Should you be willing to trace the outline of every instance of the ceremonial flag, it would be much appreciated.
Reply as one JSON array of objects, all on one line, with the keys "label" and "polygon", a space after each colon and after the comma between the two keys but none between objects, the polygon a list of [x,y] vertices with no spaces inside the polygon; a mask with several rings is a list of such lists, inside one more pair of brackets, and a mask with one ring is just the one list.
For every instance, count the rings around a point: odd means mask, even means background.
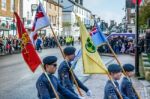
[{"label": "ceremonial flag", "polygon": [[30,37],[32,41],[32,44],[37,38],[37,31],[41,29],[50,25],[50,22],[47,16],[43,7],[41,3],[39,3],[39,5],[36,11],[35,18],[33,23],[32,32],[30,35]]},{"label": "ceremonial flag", "polygon": [[91,38],[93,42],[96,47],[101,45],[107,42],[107,40],[104,35],[100,30],[100,27],[99,29],[97,22],[96,24],[96,20],[95,23],[94,27],[93,27],[91,32],[90,33]]},{"label": "ceremonial flag", "polygon": [[101,59],[101,58],[98,53],[96,48],[93,43],[89,34],[84,25],[81,21],[79,17],[76,16],[78,22],[80,26],[81,39],[82,45],[82,58],[84,70],[84,73],[91,74],[95,73],[93,74],[101,73],[106,74],[107,72],[107,70],[104,64]]},{"label": "ceremonial flag", "polygon": [[[143,0],[138,0],[138,4],[140,5],[142,1]],[[136,4],[136,0],[132,0],[133,3]]]},{"label": "ceremonial flag", "polygon": [[17,26],[17,30],[19,35],[19,39],[21,39],[21,45],[22,55],[25,61],[31,70],[33,73],[39,65],[43,63],[41,61],[33,46],[29,36],[24,27],[22,22],[21,22],[20,18],[16,12],[14,12],[15,18],[16,16]]},{"label": "ceremonial flag", "polygon": [[82,55],[82,51],[80,49],[72,62],[71,69],[75,69],[76,65],[78,61],[81,57]]}]

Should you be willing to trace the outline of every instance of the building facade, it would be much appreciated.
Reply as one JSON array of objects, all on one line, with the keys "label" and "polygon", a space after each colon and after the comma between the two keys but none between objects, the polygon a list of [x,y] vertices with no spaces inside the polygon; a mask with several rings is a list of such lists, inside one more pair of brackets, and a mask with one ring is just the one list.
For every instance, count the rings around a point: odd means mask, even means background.
[{"label": "building facade", "polygon": [[[54,31],[57,34],[55,35],[60,35],[62,31],[62,6],[58,5],[57,3],[52,0],[40,0],[40,1],[42,4],[46,12],[46,13],[48,16],[52,25],[52,27]],[[21,5],[22,3],[22,7],[19,9],[21,9],[20,13],[21,13],[20,15],[22,18],[24,24],[26,28],[27,29],[31,30],[33,25],[34,20],[37,7],[39,3],[39,0],[20,0],[22,1]],[[47,27],[43,29],[38,31],[38,34],[42,35],[51,36],[52,32],[50,28],[51,27]],[[59,11],[59,19],[58,16],[58,9]],[[28,7],[25,6],[28,5]]]},{"label": "building facade", "polygon": [[62,9],[63,13],[63,35],[67,35],[65,36],[71,35],[75,37],[78,37],[80,35],[79,26],[77,23],[77,21],[75,17],[75,14],[79,16],[80,17],[82,22],[84,23],[87,28],[89,28],[91,24],[91,11],[90,11],[84,7],[83,6],[83,0],[62,0],[61,4],[63,5],[63,11]]},{"label": "building facade", "polygon": [[[52,0],[48,0],[48,1],[46,5],[47,14],[50,19],[51,24],[54,31],[57,36],[61,36],[62,34],[63,29],[62,28],[62,10],[63,6],[61,5],[59,4],[61,3],[58,3]],[[52,33],[51,29],[48,27],[47,30],[48,33],[50,33],[50,34],[46,34],[48,35],[51,35]],[[51,33],[50,32],[51,30]]]},{"label": "building facade", "polygon": [[135,4],[131,1],[133,0],[126,0],[126,11],[125,9],[126,19],[125,18],[127,26],[127,31],[133,31],[131,32],[135,33]]},{"label": "building facade", "polygon": [[13,15],[14,11],[19,12],[19,0],[0,0],[0,36],[3,36],[8,37],[10,35],[16,35],[16,28],[14,20],[14,13]]}]

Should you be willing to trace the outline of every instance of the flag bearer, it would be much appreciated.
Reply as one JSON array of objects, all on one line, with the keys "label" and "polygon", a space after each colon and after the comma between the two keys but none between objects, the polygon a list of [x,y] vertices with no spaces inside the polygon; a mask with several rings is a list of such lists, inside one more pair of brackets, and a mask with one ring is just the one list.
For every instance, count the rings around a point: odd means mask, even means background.
[{"label": "flag bearer", "polygon": [[[116,81],[120,79],[122,74],[122,70],[120,66],[116,64],[112,64],[108,66],[108,71],[112,79],[116,86],[116,89],[117,87],[119,91],[119,83]],[[114,86],[110,80],[108,80],[105,86],[104,93],[104,99],[120,99],[118,94],[117,91],[116,91]]]},{"label": "flag bearer", "polygon": [[124,98],[125,99],[138,99],[138,97],[135,92],[132,86],[132,83],[130,77],[134,76],[134,66],[130,64],[124,64],[123,67],[124,71],[125,69],[126,75],[128,77],[123,77],[121,85],[121,91]]},{"label": "flag bearer", "polygon": [[[72,62],[75,56],[75,51],[77,50],[73,47],[67,47],[63,50],[65,55],[65,59],[66,61],[63,61],[60,65],[58,71],[59,78],[61,82],[62,86],[63,86],[68,89],[72,92],[76,94],[76,92],[74,90],[74,82],[72,78],[72,76],[70,70],[71,64],[71,60]],[[86,92],[87,96],[91,96],[92,94],[92,92],[79,80],[75,74],[74,75],[76,80],[80,88],[84,90]],[[66,62],[67,60],[67,63],[68,61],[69,67],[68,66]]]},{"label": "flag bearer", "polygon": [[[49,57],[45,57],[43,60],[44,68],[48,75],[56,91],[60,97],[60,99],[81,99],[78,96],[62,86],[59,82],[57,78],[53,75],[55,72],[57,68],[57,62],[56,64],[57,58],[54,56],[47,56]],[[38,79],[36,83],[36,87],[38,92],[38,95],[39,99],[51,99],[55,98],[55,95],[52,89],[52,88],[49,83],[48,80],[44,74],[44,72]]]}]

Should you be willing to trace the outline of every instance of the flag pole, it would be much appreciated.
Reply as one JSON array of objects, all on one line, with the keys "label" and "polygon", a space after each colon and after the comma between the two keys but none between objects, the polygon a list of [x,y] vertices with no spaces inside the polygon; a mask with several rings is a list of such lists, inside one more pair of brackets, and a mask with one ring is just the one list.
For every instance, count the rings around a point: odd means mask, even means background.
[{"label": "flag pole", "polygon": [[[56,97],[56,99],[59,99],[59,97],[51,81],[47,74],[42,65],[41,66],[41,67],[46,77],[47,78],[50,85],[51,86],[54,93]],[[21,34],[22,32],[22,28],[20,28],[21,30]],[[20,22],[20,27],[22,25]],[[15,12],[14,11],[14,13],[15,13]],[[29,35],[28,34],[28,36],[29,36]],[[32,44],[32,46],[33,46],[33,45]]]},{"label": "flag pole", "polygon": [[[50,27],[52,31],[54,38],[59,48],[64,59],[67,64],[68,67],[70,68],[68,63],[66,59],[65,60],[65,56],[59,42],[58,41],[53,29],[50,23]],[[77,82],[75,78],[74,74],[72,70],[70,70],[71,75],[75,84],[80,95],[81,96],[83,96]]]},{"label": "flag pole", "polygon": [[[123,73],[127,78],[128,80],[129,78],[126,73],[121,64],[118,58],[117,57],[117,56],[114,51],[110,45],[108,41],[106,43],[112,53],[115,58],[117,62],[120,66],[123,71]],[[132,86],[135,92],[138,97],[138,99],[140,99],[140,97],[136,90],[135,89],[133,85]],[[139,0],[137,0],[137,1],[138,1]]]},{"label": "flag pole", "polygon": [[117,92],[119,96],[119,99],[123,99],[123,98],[120,92],[119,91],[119,90],[115,84],[112,78],[108,72],[107,70],[108,79],[109,78],[115,88],[115,89]]},{"label": "flag pole", "polygon": [[[124,76],[128,78],[129,79],[127,75],[120,62],[118,58],[117,57],[117,56],[112,48],[109,43],[110,42],[105,43],[107,44],[109,48],[117,62],[120,66],[123,71]],[[140,99],[140,97],[136,90],[135,89],[133,85],[132,86],[135,92],[138,97],[138,99]]]},{"label": "flag pole", "polygon": [[48,75],[43,67],[42,63],[40,66],[41,67],[43,72],[48,80],[49,83],[52,88],[53,91],[56,97],[56,99],[60,99],[52,83]]},{"label": "flag pole", "polygon": [[[108,71],[105,69],[104,69],[109,79],[113,85],[116,91],[119,96],[119,99],[123,99],[123,98],[117,87],[114,82]],[[82,37],[81,38],[82,40]],[[100,55],[99,54],[99,56],[100,56]],[[100,67],[100,66],[99,65],[99,67]]]},{"label": "flag pole", "polygon": [[114,82],[108,71],[105,69],[104,69],[109,79],[113,85],[116,91],[119,96],[119,99],[123,99],[123,98],[117,87]]},{"label": "flag pole", "polygon": [[[123,99],[123,98],[117,87],[114,82],[108,71],[104,69],[109,79],[113,85],[116,91],[119,96],[119,99]],[[92,18],[94,18],[93,15]],[[104,44],[103,43],[103,45],[104,45]],[[100,56],[100,55],[99,54],[99,56]]]}]

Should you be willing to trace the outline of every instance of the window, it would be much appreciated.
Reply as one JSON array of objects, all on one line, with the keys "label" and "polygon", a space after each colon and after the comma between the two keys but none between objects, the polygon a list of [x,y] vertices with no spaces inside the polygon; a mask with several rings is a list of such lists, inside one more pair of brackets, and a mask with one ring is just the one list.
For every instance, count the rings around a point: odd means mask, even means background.
[{"label": "window", "polygon": [[29,11],[27,11],[27,19],[29,19]]},{"label": "window", "polygon": [[1,2],[3,2],[1,4],[3,5],[1,5],[3,10],[6,10],[6,0],[2,0]]},{"label": "window", "polygon": [[57,9],[57,8],[54,4],[55,8],[55,12]]},{"label": "window", "polygon": [[49,7],[51,10],[51,3],[49,3]]},{"label": "window", "polygon": [[13,13],[14,9],[14,0],[11,0],[11,10]]}]

